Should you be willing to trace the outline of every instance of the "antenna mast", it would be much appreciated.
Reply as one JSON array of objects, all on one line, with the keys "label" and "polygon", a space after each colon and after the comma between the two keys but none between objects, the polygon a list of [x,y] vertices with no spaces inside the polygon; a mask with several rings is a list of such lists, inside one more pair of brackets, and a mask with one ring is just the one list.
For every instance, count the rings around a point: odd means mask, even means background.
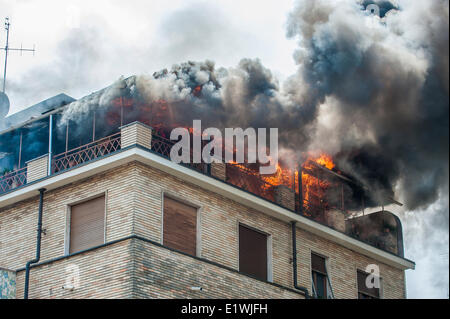
[{"label": "antenna mast", "polygon": [[9,36],[10,24],[9,19],[7,16],[5,19],[5,29],[7,32],[6,39],[6,43],[4,48],[0,48],[0,50],[4,50],[5,52],[4,74],[3,79],[3,88],[2,92],[5,93],[6,85],[7,64],[9,51],[20,51],[21,53],[25,51],[31,52],[35,53],[35,48],[33,45],[33,49],[25,49],[21,47],[22,48],[10,48],[9,45]]}]

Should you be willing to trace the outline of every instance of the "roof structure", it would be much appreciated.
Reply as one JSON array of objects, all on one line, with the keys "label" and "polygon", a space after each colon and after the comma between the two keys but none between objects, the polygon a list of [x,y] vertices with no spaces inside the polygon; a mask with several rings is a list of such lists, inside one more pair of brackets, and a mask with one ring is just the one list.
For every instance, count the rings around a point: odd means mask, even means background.
[{"label": "roof structure", "polygon": [[28,121],[38,117],[57,108],[61,107],[75,101],[75,99],[63,93],[62,93],[55,96],[40,102],[34,105],[0,120],[0,134],[7,130],[20,126]]}]

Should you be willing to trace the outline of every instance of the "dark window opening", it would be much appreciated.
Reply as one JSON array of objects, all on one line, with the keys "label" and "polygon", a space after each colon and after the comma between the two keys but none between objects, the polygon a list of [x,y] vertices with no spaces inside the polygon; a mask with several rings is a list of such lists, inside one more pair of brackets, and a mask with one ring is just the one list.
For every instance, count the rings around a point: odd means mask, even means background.
[{"label": "dark window opening", "polygon": [[268,280],[268,274],[267,270],[268,266],[267,247],[267,235],[244,226],[239,225],[239,270],[243,273],[265,281]]},{"label": "dark window opening", "polygon": [[357,272],[358,292],[358,298],[361,299],[380,299],[380,288],[371,288],[367,287],[366,282],[367,278],[370,274],[367,273],[359,270]]},{"label": "dark window opening", "polygon": [[323,299],[328,299],[330,296],[329,292],[331,287],[329,287],[326,266],[326,262],[325,258],[313,253],[311,255],[312,284],[313,282],[313,293],[316,298]]}]

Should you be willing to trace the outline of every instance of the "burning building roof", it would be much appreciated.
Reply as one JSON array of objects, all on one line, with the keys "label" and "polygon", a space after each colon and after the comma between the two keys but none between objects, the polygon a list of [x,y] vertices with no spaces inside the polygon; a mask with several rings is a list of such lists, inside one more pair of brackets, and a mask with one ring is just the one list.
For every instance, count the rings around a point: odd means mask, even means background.
[{"label": "burning building roof", "polygon": [[75,101],[75,99],[63,93],[47,99],[25,109],[19,112],[15,113],[0,120],[0,135],[3,132],[12,128],[20,126],[29,121],[40,117],[44,114],[55,109],[63,106]]}]

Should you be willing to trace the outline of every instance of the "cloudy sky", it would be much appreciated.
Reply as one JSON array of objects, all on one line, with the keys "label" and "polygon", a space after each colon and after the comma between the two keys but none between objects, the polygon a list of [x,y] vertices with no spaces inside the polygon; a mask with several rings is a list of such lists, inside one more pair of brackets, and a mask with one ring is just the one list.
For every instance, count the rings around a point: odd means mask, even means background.
[{"label": "cloudy sky", "polygon": [[[12,113],[52,95],[62,92],[78,98],[108,85],[121,76],[153,72],[189,60],[202,61],[209,58],[219,66],[235,66],[243,57],[258,58],[280,78],[291,74],[295,67],[292,55],[296,45],[294,40],[287,40],[285,26],[287,14],[294,1],[169,1],[159,0],[145,1],[131,0],[125,5],[123,1],[109,0],[83,1],[38,1],[22,0],[8,1],[0,0],[1,14],[11,18],[10,45],[18,47],[23,43],[23,47],[36,45],[37,55],[12,53],[8,63],[9,94]],[[54,72],[54,82],[39,82],[39,75],[45,76]],[[1,42],[5,39],[2,33]]]},{"label": "cloudy sky", "polygon": [[[0,19],[9,15],[11,23],[10,47],[32,47],[35,43],[37,51],[35,55],[25,53],[21,56],[16,51],[10,54],[8,66],[7,91],[11,104],[11,114],[49,97],[63,92],[75,98],[79,98],[109,85],[121,76],[149,73],[170,67],[174,64],[191,60],[197,61],[212,60],[218,66],[235,67],[242,58],[258,58],[281,83],[296,72],[298,67],[294,55],[298,46],[296,39],[286,37],[288,16],[297,2],[293,0],[273,1],[250,0],[240,1],[229,0],[201,1],[172,0],[169,5],[167,0],[138,1],[100,0],[93,1],[21,0],[0,0]],[[442,193],[434,204],[411,211],[397,211],[404,224],[406,257],[415,261],[417,266],[415,271],[407,271],[408,298],[448,298],[448,196]],[[1,31],[0,40],[3,46],[6,33]],[[442,230],[444,225],[447,231],[434,231],[436,227]]]}]

